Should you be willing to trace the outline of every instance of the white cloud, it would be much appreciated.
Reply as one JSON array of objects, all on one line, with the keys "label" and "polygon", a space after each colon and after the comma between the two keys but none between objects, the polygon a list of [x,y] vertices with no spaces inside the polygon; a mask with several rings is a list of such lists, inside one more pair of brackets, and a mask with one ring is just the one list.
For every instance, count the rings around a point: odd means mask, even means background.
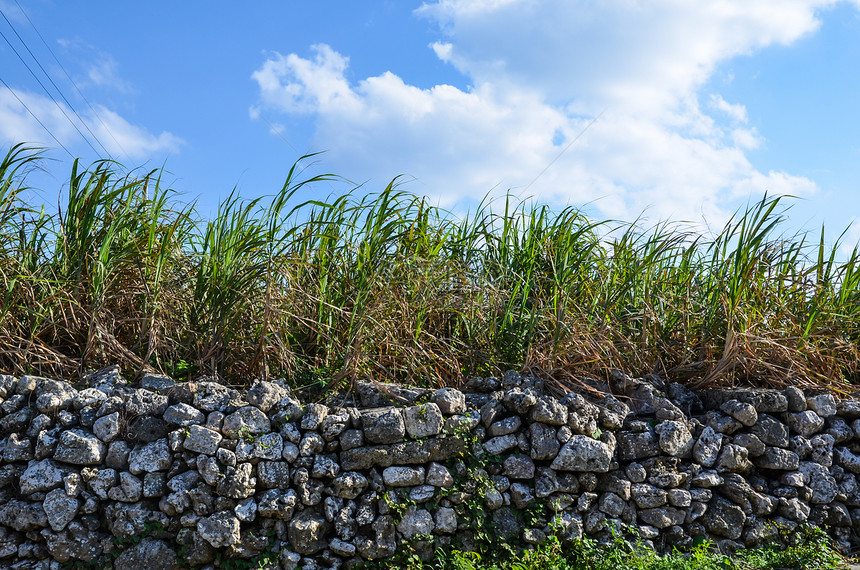
[{"label": "white cloud", "polygon": [[133,93],[134,90],[130,83],[121,78],[119,74],[118,65],[114,58],[102,53],[97,61],[89,65],[86,72],[88,85],[112,89],[127,94]]},{"label": "white cloud", "polygon": [[736,121],[743,123],[747,123],[748,121],[746,106],[739,104],[731,104],[724,100],[721,95],[713,94],[710,97],[711,106],[715,108]]},{"label": "white cloud", "polygon": [[[764,192],[807,195],[818,190],[813,180],[783,172],[759,172],[744,153],[760,145],[762,138],[748,123],[745,105],[725,101],[721,95],[700,92],[720,62],[775,44],[787,45],[819,28],[816,12],[835,3],[831,0],[781,0],[701,2],[607,0],[599,3],[564,0],[441,0],[422,6],[417,13],[438,23],[446,37],[429,46],[440,59],[464,73],[473,83],[466,91],[446,84],[424,89],[407,84],[392,71],[350,83],[346,76],[349,59],[324,45],[314,45],[311,58],[273,53],[252,76],[260,88],[259,108],[312,115],[317,123],[313,144],[346,176],[383,183],[400,172],[416,177],[421,186],[410,190],[449,202],[465,197],[480,198],[489,190],[523,192],[554,202],[581,204],[591,202],[606,215],[631,219],[647,207],[650,216],[690,219],[724,217],[727,201]],[[606,113],[530,187],[536,176],[605,108]]]},{"label": "white cloud", "polygon": [[[4,88],[0,90],[0,140],[6,145],[24,142],[52,148],[57,148],[57,140],[68,148],[74,154],[86,153],[84,141],[60,109],[69,117],[74,117],[74,112],[62,103],[58,106],[46,97],[23,90],[10,91]],[[184,143],[180,138],[168,132],[154,135],[142,127],[132,124],[116,113],[102,106],[96,106],[97,115],[85,114],[82,118],[84,122],[106,148],[110,154],[118,158],[142,159],[147,158],[154,152],[177,152]],[[89,137],[89,133],[79,123],[78,128]],[[45,126],[40,125],[33,115]],[[47,131],[54,135],[56,140]]]}]

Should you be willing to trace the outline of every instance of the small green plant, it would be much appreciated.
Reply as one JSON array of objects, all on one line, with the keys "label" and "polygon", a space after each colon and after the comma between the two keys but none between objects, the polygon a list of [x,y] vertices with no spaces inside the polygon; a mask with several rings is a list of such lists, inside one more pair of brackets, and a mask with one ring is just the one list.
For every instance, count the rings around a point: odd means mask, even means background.
[{"label": "small green plant", "polygon": [[250,427],[246,425],[242,425],[237,431],[237,438],[241,439],[247,443],[252,444],[256,441],[256,434],[251,431]]}]

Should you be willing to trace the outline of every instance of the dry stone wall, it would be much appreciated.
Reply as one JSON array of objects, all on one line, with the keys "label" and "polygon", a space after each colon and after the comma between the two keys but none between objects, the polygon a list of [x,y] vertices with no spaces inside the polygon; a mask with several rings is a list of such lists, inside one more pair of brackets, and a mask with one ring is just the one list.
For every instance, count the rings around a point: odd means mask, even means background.
[{"label": "dry stone wall", "polygon": [[779,532],[808,522],[826,528],[843,550],[854,550],[860,542],[860,401],[798,390],[710,390],[696,394],[679,385],[615,374],[601,395],[550,396],[540,380],[510,372],[502,378],[473,378],[457,389],[426,390],[362,383],[354,393],[326,403],[302,403],[282,382],[258,382],[242,393],[211,381],[179,383],[152,374],[130,385],[114,366],[92,374],[80,385],[32,376],[0,376],[0,568],[45,569],[109,563],[118,569],[216,567],[237,559],[267,561],[271,568],[346,568],[411,552],[430,557],[436,548],[480,549],[500,540],[519,548],[539,543],[552,533],[564,541],[587,535],[607,539],[613,532],[634,535],[660,549],[689,546],[696,537],[709,537],[725,550],[757,546],[779,538]]}]

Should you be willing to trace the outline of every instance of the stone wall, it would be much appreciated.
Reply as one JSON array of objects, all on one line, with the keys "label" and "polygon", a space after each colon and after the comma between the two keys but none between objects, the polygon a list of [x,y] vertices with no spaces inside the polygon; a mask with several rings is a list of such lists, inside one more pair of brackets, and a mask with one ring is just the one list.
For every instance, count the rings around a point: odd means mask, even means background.
[{"label": "stone wall", "polygon": [[410,552],[429,557],[437,547],[482,548],[498,539],[525,548],[555,533],[562,541],[586,535],[605,539],[612,531],[635,534],[658,549],[687,546],[698,536],[709,537],[725,550],[760,545],[805,521],[826,527],[842,549],[856,548],[860,526],[860,402],[798,390],[713,390],[695,394],[680,385],[616,374],[598,397],[571,394],[559,399],[546,392],[540,380],[510,372],[502,378],[472,378],[460,389],[432,391],[366,383],[338,401],[302,404],[282,383],[260,381],[243,393],[209,381],[180,383],[152,374],[130,385],[114,367],[94,373],[78,386],[46,378],[0,376],[0,565],[4,568],[58,568],[78,561],[110,563],[121,569],[217,566],[230,558],[268,560],[271,568],[339,568]]}]

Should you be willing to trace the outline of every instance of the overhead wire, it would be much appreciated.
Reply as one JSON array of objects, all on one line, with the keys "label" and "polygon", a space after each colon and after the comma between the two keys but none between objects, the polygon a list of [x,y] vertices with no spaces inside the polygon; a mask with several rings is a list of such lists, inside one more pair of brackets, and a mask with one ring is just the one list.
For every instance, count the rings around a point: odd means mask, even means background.
[{"label": "overhead wire", "polygon": [[[50,100],[56,105],[58,109],[98,157],[99,151],[94,147],[92,143],[83,133],[77,125],[68,115],[60,104],[48,90],[39,78],[4,33],[0,29],[0,35],[6,42],[15,54],[45,92]],[[2,9],[0,9],[0,14],[2,14]]]},{"label": "overhead wire", "polygon": [[[18,39],[38,66],[42,72],[75,116],[108,157],[110,157],[110,153],[88,126],[74,107],[69,101],[64,94],[44,68],[41,63],[15,28],[12,23],[0,7],[0,13]],[[78,130],[82,137],[85,135]]]},{"label": "overhead wire", "polygon": [[77,93],[90,109],[94,116],[123,154],[125,155],[126,159],[131,160],[130,156],[119,141],[113,134],[109,127],[102,119],[100,114],[94,107],[82,92],[78,86],[39,31],[26,12],[17,0],[14,0],[19,9],[54,60],[62,71]]},{"label": "overhead wire", "polygon": [[55,141],[60,147],[68,153],[70,157],[74,159],[75,157],[69,150],[44,124],[9,85],[0,76],[0,81],[19,102],[30,114]]},{"label": "overhead wire", "polygon": [[603,109],[600,113],[591,120],[559,153],[556,157],[551,160],[537,176],[525,187],[524,191],[527,191],[551,166],[578,140],[588,131],[590,127],[596,123],[608,109]]}]

